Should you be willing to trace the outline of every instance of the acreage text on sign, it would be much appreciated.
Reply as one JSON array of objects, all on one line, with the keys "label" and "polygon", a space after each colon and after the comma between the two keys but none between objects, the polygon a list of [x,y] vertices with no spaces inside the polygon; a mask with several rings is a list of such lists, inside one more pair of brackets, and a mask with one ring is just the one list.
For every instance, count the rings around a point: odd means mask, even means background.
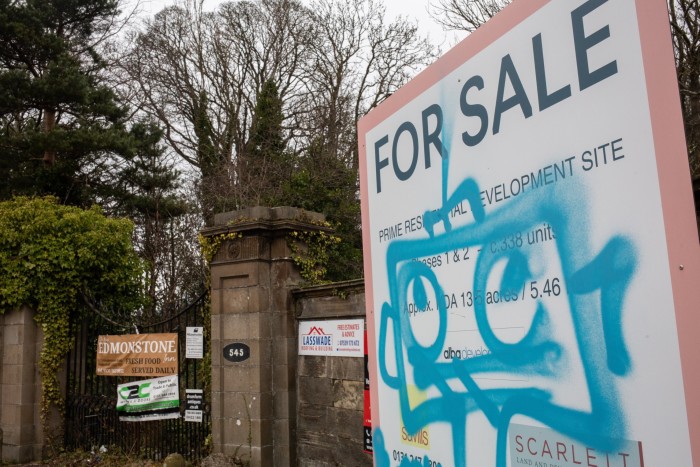
[{"label": "acreage text on sign", "polygon": [[103,376],[161,376],[178,374],[178,333],[166,333],[164,334],[110,335],[99,336],[98,340],[96,374]]}]

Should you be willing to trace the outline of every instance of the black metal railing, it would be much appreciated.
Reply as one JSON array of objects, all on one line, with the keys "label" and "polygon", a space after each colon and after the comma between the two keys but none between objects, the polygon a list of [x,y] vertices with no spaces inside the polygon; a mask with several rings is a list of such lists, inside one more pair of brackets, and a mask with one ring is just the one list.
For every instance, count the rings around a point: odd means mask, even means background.
[{"label": "black metal railing", "polygon": [[181,453],[186,459],[194,462],[203,458],[207,453],[206,440],[210,433],[209,405],[205,399],[202,422],[186,422],[183,416],[178,419],[126,422],[120,421],[116,409],[117,385],[138,379],[131,377],[96,376],[97,339],[99,335],[111,335],[141,333],[177,333],[179,340],[179,383],[181,408],[184,413],[185,389],[203,389],[202,360],[185,358],[186,327],[203,326],[204,307],[208,306],[208,296],[203,292],[191,303],[160,322],[135,324],[139,320],[132,317],[127,324],[123,317],[119,321],[109,318],[118,314],[100,312],[99,306],[89,303],[94,311],[90,319],[83,319],[73,324],[74,334],[74,345],[67,362],[67,373],[64,444],[67,450],[82,449],[88,451],[104,446],[109,449],[114,447],[131,456],[154,460],[161,460],[171,453]]}]

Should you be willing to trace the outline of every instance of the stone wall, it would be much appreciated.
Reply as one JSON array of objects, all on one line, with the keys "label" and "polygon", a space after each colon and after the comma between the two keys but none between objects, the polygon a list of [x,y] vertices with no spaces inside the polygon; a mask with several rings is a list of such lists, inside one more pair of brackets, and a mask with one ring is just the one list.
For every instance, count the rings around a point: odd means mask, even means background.
[{"label": "stone wall", "polygon": [[[364,358],[351,357],[298,356],[297,393],[297,457],[299,466],[310,467],[351,466],[372,466],[372,456],[363,452],[364,390]],[[361,280],[293,291],[298,320],[356,319],[365,317],[365,307],[364,282]]]},{"label": "stone wall", "polygon": [[[8,312],[0,317],[0,350],[2,361],[0,372],[0,434],[2,441],[1,458],[3,463],[22,463],[42,459],[48,447],[40,415],[41,409],[41,380],[38,369],[38,365],[42,347],[43,334],[34,319],[35,312],[25,306],[20,309]],[[52,411],[49,417],[49,430],[60,439],[60,432],[63,422],[56,411]],[[59,376],[60,383],[64,385],[65,375],[63,371]]]}]

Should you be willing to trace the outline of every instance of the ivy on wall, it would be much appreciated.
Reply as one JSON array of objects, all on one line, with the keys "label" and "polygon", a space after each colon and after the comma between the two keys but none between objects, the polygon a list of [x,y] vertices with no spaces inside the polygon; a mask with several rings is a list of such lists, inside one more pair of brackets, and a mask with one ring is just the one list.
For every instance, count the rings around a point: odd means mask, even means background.
[{"label": "ivy on wall", "polygon": [[210,264],[212,260],[221,247],[224,242],[228,240],[232,241],[238,238],[242,238],[242,233],[230,232],[228,233],[223,233],[208,237],[203,236],[200,232],[198,238],[202,254],[208,264]]},{"label": "ivy on wall", "polygon": [[[321,227],[317,230],[293,230],[287,233],[287,243],[291,252],[291,258],[298,268],[305,285],[318,285],[327,283],[326,276],[333,252],[337,250],[342,241],[340,237],[328,231],[332,226],[328,221],[320,221],[313,219],[302,212],[297,220]],[[232,241],[243,237],[241,232],[227,232],[206,237],[200,233],[199,242],[203,256],[209,265],[225,241]],[[234,225],[255,220],[242,217],[229,221],[227,225]]]},{"label": "ivy on wall", "polygon": [[64,402],[57,375],[72,344],[70,328],[71,317],[89,313],[80,298],[83,291],[106,305],[118,304],[121,309],[136,309],[143,304],[141,281],[143,266],[133,248],[131,239],[133,224],[128,220],[106,218],[98,206],[87,210],[59,204],[55,197],[36,198],[18,197],[8,201],[0,202],[0,314],[26,305],[36,311],[35,320],[42,330],[44,338],[39,364],[42,386],[41,414],[45,430],[49,409],[54,405],[62,412]]},{"label": "ivy on wall", "polygon": [[327,282],[325,278],[328,270],[328,263],[330,259],[330,253],[341,241],[340,237],[331,234],[322,230],[311,230],[309,231],[291,231],[288,235],[288,244],[292,254],[292,259],[299,269],[301,277],[303,278],[307,285],[319,285]]}]

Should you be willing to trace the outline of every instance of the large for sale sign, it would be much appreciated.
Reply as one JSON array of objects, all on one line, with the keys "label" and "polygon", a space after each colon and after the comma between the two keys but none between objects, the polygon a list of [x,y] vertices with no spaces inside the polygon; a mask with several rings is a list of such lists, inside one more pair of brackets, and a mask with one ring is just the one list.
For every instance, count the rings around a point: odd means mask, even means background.
[{"label": "large for sale sign", "polygon": [[359,139],[372,402],[373,446],[376,465],[509,466],[689,466],[700,463],[700,319],[700,253],[665,0],[517,0],[359,122]]}]

